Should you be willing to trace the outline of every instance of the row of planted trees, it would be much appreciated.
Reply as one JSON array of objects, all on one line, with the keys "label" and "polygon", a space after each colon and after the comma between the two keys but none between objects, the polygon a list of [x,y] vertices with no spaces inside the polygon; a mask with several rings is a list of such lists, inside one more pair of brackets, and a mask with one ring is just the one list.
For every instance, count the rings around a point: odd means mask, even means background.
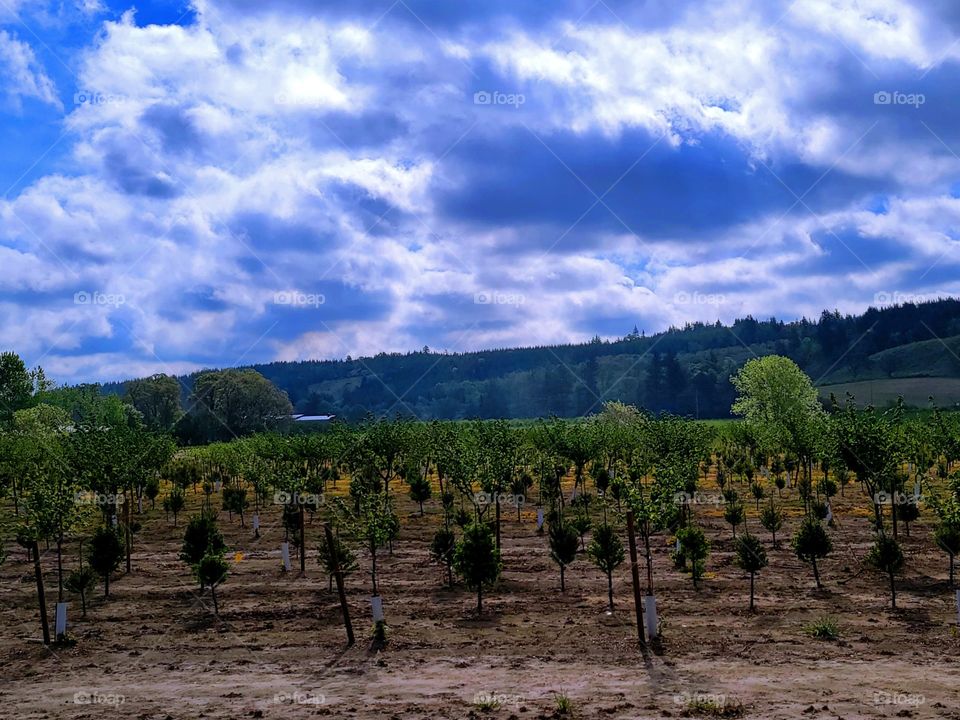
[{"label": "row of planted trees", "polygon": [[[476,592],[480,612],[484,593],[501,575],[502,523],[535,507],[548,554],[559,567],[560,590],[566,590],[565,572],[582,552],[606,575],[609,605],[613,606],[613,573],[624,560],[624,518],[630,512],[644,569],[646,596],[654,597],[653,538],[660,533],[672,541],[674,566],[690,573],[695,587],[703,576],[710,549],[699,511],[711,474],[720,492],[715,499],[735,536],[736,563],[750,575],[752,608],[754,577],[769,563],[764,543],[745,528],[750,505],[775,546],[784,521],[782,494],[798,497],[805,512],[791,540],[796,556],[811,565],[818,588],[821,583],[818,562],[831,553],[832,498],[862,489],[873,509],[874,545],[865,560],[887,573],[895,607],[895,576],[905,565],[899,534],[924,511],[935,515],[934,540],[949,556],[951,585],[955,555],[960,551],[960,481],[952,470],[960,455],[960,431],[953,416],[935,410],[924,418],[909,418],[901,405],[888,411],[858,407],[851,397],[823,409],[808,378],[787,359],[773,357],[749,362],[734,380],[740,395],[733,409],[745,420],[716,431],[715,426],[668,416],[654,417],[620,403],[607,403],[599,414],[582,420],[549,419],[527,424],[492,421],[423,423],[404,419],[375,419],[356,427],[335,424],[321,433],[287,436],[269,433],[177,452],[169,438],[147,431],[135,413],[121,407],[80,423],[45,405],[19,411],[1,438],[0,485],[18,520],[17,540],[32,554],[45,641],[49,641],[41,564],[41,544],[56,553],[59,602],[65,590],[79,594],[83,603],[98,575],[108,595],[110,577],[124,561],[127,573],[145,505],[158,502],[176,528],[190,492],[202,496],[201,510],[186,525],[181,555],[218,608],[215,588],[227,578],[226,546],[218,526],[218,513],[259,535],[260,517],[268,511],[282,522],[285,543],[295,549],[301,573],[306,570],[308,542],[319,540],[316,519],[334,526],[333,542],[319,541],[318,558],[330,574],[355,570],[360,549],[368,562],[371,592],[378,596],[381,555],[391,553],[403,530],[395,505],[403,492],[420,508],[436,497],[443,515],[429,548],[452,586],[455,574]],[[63,544],[70,537],[88,540],[73,570],[65,575]]]}]

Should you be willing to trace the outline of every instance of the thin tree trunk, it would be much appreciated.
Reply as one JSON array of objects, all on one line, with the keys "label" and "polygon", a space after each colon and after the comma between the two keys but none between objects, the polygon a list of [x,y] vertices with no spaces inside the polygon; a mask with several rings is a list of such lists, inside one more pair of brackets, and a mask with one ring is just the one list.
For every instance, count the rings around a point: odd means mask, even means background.
[{"label": "thin tree trunk", "polygon": [[897,609],[896,602],[896,590],[895,585],[894,574],[892,571],[888,573],[891,591],[892,609],[895,610]]},{"label": "thin tree trunk", "polygon": [[478,587],[478,606],[477,604],[478,615],[482,615],[482,583]]},{"label": "thin tree trunk", "polygon": [[609,609],[612,614],[614,606],[613,601],[612,576],[612,571],[607,571],[608,583],[608,595]]},{"label": "thin tree trunk", "polygon": [[754,585],[755,575],[752,571],[750,574],[750,612],[754,611]]},{"label": "thin tree trunk", "polygon": [[819,574],[816,559],[817,558],[813,558],[812,561],[813,569],[815,577],[817,590],[822,588]]},{"label": "thin tree trunk", "polygon": [[42,572],[40,561],[39,545],[38,541],[33,541],[31,546],[35,576],[37,586],[38,598],[43,638],[44,645],[50,645],[50,636],[46,605],[45,604],[45,595]]},{"label": "thin tree trunk", "polygon": [[215,585],[211,585],[211,590],[213,601],[215,609],[215,614],[218,618],[219,615],[217,598],[215,589]]},{"label": "thin tree trunk", "polygon": [[561,564],[560,567],[561,590],[561,592],[565,592],[565,569],[563,564]]}]

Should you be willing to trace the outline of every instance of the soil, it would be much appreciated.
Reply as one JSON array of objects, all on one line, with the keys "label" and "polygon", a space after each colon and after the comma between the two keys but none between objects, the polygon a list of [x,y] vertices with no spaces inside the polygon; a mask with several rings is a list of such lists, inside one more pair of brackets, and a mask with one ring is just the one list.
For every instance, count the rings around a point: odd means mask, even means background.
[{"label": "soil", "polygon": [[[429,562],[428,544],[440,520],[438,502],[428,501],[426,518],[403,497],[403,531],[392,552],[379,553],[380,585],[388,627],[388,646],[373,651],[368,556],[360,552],[358,569],[345,583],[358,642],[348,649],[337,595],[315,559],[322,533],[319,521],[307,526],[307,574],[281,571],[279,508],[262,512],[261,538],[223,512],[220,521],[230,549],[231,575],[218,590],[220,616],[215,618],[209,589],[202,593],[177,554],[188,512],[181,513],[177,529],[160,509],[144,511],[134,545],[131,575],[115,574],[108,601],[99,586],[83,620],[78,598],[70,598],[70,646],[47,649],[42,645],[32,568],[23,549],[8,543],[8,561],[0,567],[0,718],[133,718],[145,720],[307,717],[417,719],[502,718],[506,719],[714,717],[844,719],[888,717],[960,719],[960,645],[955,594],[947,582],[948,558],[932,542],[930,509],[903,536],[907,567],[897,582],[898,610],[891,612],[887,579],[863,564],[870,541],[866,497],[854,486],[846,487],[847,498],[834,498],[834,553],[819,565],[825,588],[815,589],[812,570],[793,556],[788,542],[801,514],[795,495],[784,500],[789,515],[777,550],[759,524],[753,502],[747,500],[749,529],[764,539],[771,564],[756,576],[756,612],[749,612],[749,577],[733,564],[734,539],[717,506],[695,508],[712,544],[706,577],[695,590],[689,576],[672,568],[670,536],[654,536],[654,591],[662,625],[660,639],[647,649],[638,646],[628,560],[614,572],[615,609],[608,615],[606,579],[582,553],[566,573],[566,593],[560,593],[558,567],[550,560],[545,536],[537,535],[535,508],[503,513],[503,579],[484,595],[484,614],[476,614],[476,594],[461,586],[444,588],[445,570]],[[51,625],[57,593],[56,557],[51,548],[43,558]],[[804,628],[825,614],[836,618],[839,640],[818,640]],[[196,511],[201,497],[188,492],[188,510]],[[71,544],[64,564],[75,567],[76,546]],[[557,708],[565,697],[571,706],[566,715]]]}]

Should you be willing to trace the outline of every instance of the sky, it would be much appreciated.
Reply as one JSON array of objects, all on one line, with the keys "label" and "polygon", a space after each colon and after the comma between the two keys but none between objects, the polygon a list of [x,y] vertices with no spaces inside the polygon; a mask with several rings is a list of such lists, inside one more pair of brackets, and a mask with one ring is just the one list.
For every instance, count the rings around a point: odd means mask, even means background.
[{"label": "sky", "polygon": [[417,0],[148,0],[0,0],[0,277],[0,344],[59,382],[100,381],[271,361],[338,358],[423,348],[450,351],[615,339],[637,327],[648,334],[687,322],[775,316],[786,320],[960,293],[960,5],[952,0]]}]

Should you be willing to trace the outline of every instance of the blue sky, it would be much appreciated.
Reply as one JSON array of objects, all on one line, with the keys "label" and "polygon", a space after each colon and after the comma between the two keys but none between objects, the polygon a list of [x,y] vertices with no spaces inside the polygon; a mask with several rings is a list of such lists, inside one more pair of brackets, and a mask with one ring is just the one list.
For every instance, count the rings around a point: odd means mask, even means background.
[{"label": "blue sky", "polygon": [[823,308],[860,313],[866,306],[960,293],[960,75],[960,10],[950,0],[631,0],[465,0],[461,3],[420,0],[204,0],[130,3],[101,0],[0,0],[0,190],[0,347],[13,349],[63,383],[269,361],[340,357],[423,347],[454,351],[620,337],[635,325],[649,333],[693,320],[817,316]]}]

